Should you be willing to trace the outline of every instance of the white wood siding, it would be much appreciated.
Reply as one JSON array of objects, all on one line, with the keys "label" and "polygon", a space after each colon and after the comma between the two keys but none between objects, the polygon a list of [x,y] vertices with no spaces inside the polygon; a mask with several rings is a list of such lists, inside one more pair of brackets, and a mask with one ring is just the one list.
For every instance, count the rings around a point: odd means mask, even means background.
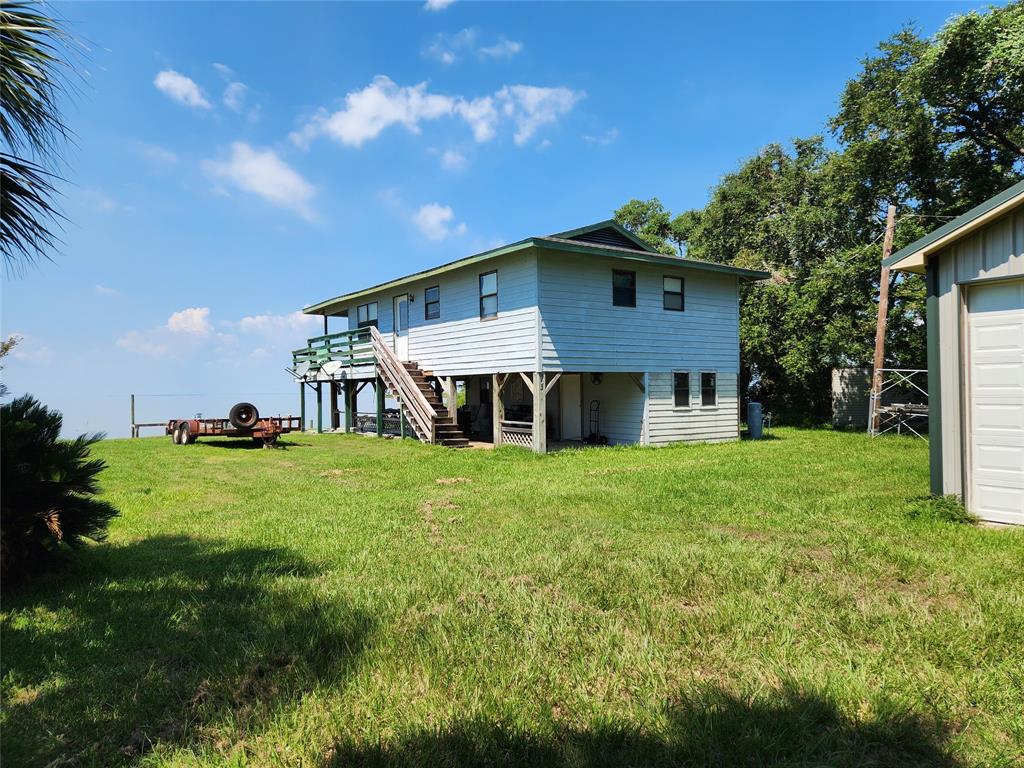
[{"label": "white wood siding", "polygon": [[648,442],[652,445],[663,445],[681,441],[715,441],[734,440],[739,438],[737,387],[738,376],[733,372],[717,372],[717,388],[718,402],[716,406],[701,406],[700,370],[694,368],[690,372],[690,408],[676,407],[674,401],[674,382],[672,373],[654,372],[648,376]]},{"label": "white wood siding", "polygon": [[[410,306],[409,359],[438,376],[460,376],[498,372],[531,371],[536,370],[538,326],[536,257],[531,251],[498,258],[481,265],[472,265],[438,276],[411,283],[401,288],[365,297],[349,307],[349,328],[356,328],[356,306],[374,300],[379,302],[378,328],[389,342],[394,327],[393,296],[408,292],[414,297]],[[498,270],[498,317],[482,321],[479,315],[479,274]],[[425,320],[424,289],[440,285],[440,319]]]},{"label": "white wood siding", "polygon": [[[644,395],[631,376],[619,373],[603,374],[601,384],[594,384],[590,376],[584,375],[582,379],[583,420],[582,431],[584,438],[591,433],[591,406],[594,401],[600,402],[598,432],[607,437],[610,444],[630,444],[642,442],[644,410]],[[643,381],[643,374],[636,374],[638,380]]]},{"label": "white wood siding", "polygon": [[1024,210],[1020,207],[931,257],[938,265],[939,316],[927,321],[939,323],[940,349],[939,374],[941,383],[942,447],[942,467],[943,493],[963,495],[965,437],[964,430],[962,359],[964,344],[962,329],[964,320],[961,304],[968,283],[976,280],[1024,275]]},{"label": "white wood siding", "polygon": [[[618,261],[608,258],[540,251],[538,261],[542,361],[544,370],[593,372],[664,371],[687,368],[739,373],[738,282],[734,276],[688,270],[683,263],[677,268]],[[633,308],[612,306],[612,269],[634,270],[637,274],[637,306]],[[676,312],[663,309],[662,276],[677,276],[685,278],[685,312]]]}]

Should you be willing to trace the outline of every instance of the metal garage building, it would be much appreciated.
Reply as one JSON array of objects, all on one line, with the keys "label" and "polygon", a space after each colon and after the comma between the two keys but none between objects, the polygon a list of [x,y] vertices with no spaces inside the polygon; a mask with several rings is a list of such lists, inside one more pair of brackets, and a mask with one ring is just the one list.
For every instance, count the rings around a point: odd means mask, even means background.
[{"label": "metal garage building", "polygon": [[927,285],[927,327],[931,484],[931,493],[960,495],[969,510],[984,520],[1024,525],[1024,182],[1020,182],[891,256],[886,262],[892,269],[925,274]]}]

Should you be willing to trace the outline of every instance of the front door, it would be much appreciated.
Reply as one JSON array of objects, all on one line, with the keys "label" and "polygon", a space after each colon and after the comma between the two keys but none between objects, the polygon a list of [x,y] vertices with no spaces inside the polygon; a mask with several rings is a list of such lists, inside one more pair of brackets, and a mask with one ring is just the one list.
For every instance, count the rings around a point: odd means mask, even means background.
[{"label": "front door", "polygon": [[1024,524],[1024,279],[969,287],[968,292],[969,415],[970,423],[969,448],[969,504],[971,511],[986,520],[1008,523]]},{"label": "front door", "polygon": [[581,389],[581,378],[579,374],[563,374],[559,380],[559,404],[561,419],[561,440],[582,440],[582,412]]},{"label": "front door", "polygon": [[393,306],[394,325],[393,342],[393,347],[396,355],[400,360],[407,361],[409,357],[408,342],[409,318],[409,294],[402,294],[393,298]]}]

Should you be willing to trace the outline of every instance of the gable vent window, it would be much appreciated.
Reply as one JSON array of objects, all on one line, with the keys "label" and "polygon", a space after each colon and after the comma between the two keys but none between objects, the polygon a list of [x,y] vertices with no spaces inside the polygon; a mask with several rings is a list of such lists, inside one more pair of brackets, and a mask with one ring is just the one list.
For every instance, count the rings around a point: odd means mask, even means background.
[{"label": "gable vent window", "polygon": [[702,406],[713,406],[717,405],[717,380],[716,373],[712,372],[701,372],[701,402]]},{"label": "gable vent window", "polygon": [[378,327],[378,302],[371,302],[357,306],[357,327],[362,328],[371,326]]},{"label": "gable vent window", "polygon": [[612,277],[613,299],[613,306],[624,307],[636,307],[636,273],[632,271],[618,270],[613,270]]},{"label": "gable vent window", "polygon": [[689,371],[679,371],[673,373],[674,385],[674,407],[690,407],[690,376]]},{"label": "gable vent window", "polygon": [[684,311],[684,278],[664,276],[663,279],[663,306],[665,310],[680,311]]},{"label": "gable vent window", "polygon": [[495,318],[498,313],[498,296],[497,271],[492,271],[479,275],[480,298],[479,302],[480,314],[481,319]]},{"label": "gable vent window", "polygon": [[424,292],[425,320],[439,319],[440,315],[440,289],[438,285],[433,287],[426,288]]}]

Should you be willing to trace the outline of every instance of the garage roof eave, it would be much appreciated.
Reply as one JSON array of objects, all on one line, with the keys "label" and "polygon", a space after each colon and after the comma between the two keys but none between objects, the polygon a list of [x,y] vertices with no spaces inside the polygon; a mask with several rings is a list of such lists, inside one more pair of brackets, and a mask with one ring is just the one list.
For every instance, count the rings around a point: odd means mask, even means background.
[{"label": "garage roof eave", "polygon": [[1021,181],[980,204],[907,246],[883,261],[883,265],[897,271],[924,273],[928,257],[1024,202],[1024,181]]}]

